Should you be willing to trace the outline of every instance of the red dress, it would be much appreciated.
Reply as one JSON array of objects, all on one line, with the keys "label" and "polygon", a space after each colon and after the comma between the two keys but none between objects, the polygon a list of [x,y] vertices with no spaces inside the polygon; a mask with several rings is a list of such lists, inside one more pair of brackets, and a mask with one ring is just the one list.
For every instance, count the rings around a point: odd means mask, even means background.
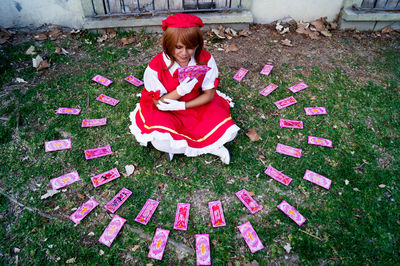
[{"label": "red dress", "polygon": [[[144,88],[141,94],[140,102],[130,116],[132,124],[130,127],[132,133],[141,144],[146,146],[148,142],[160,140],[168,141],[170,147],[167,152],[174,153],[183,153],[188,156],[194,156],[210,152],[219,148],[235,137],[239,129],[234,123],[230,114],[230,99],[221,93],[215,93],[213,100],[210,102],[201,106],[178,111],[160,111],[153,102],[153,97],[158,97],[157,92],[150,92]],[[149,67],[156,72],[159,80],[168,92],[174,91],[179,84],[176,70],[172,76],[169,70],[166,70],[167,66],[163,58],[163,53],[159,53],[149,64]],[[180,98],[179,101],[189,101],[199,96],[202,92],[201,86],[204,79],[203,75],[199,80],[193,89],[190,93]],[[203,50],[200,55],[199,62],[208,62],[212,56],[209,53]],[[219,77],[214,80],[214,87],[218,87]]]}]

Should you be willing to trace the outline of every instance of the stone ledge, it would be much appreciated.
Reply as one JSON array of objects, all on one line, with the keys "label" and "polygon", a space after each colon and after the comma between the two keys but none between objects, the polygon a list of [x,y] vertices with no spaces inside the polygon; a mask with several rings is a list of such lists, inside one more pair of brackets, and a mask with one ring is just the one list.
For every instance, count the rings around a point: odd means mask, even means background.
[{"label": "stone ledge", "polygon": [[381,11],[377,12],[357,11],[356,11],[352,9],[343,9],[342,14],[341,16],[343,20],[350,22],[350,21],[354,22],[365,21],[400,21],[400,12],[385,12]]},{"label": "stone ledge", "polygon": [[[102,17],[96,18],[85,18],[83,26],[84,29],[93,30],[100,30],[106,28],[137,30],[144,28],[149,32],[161,32],[162,19],[166,19],[167,15],[158,15],[156,16],[142,17],[128,16]],[[253,23],[253,17],[251,12],[246,10],[237,12],[201,13],[194,14],[200,17],[203,21],[206,29],[216,25],[230,26],[235,29],[240,30],[238,29],[248,28],[250,23]]]}]

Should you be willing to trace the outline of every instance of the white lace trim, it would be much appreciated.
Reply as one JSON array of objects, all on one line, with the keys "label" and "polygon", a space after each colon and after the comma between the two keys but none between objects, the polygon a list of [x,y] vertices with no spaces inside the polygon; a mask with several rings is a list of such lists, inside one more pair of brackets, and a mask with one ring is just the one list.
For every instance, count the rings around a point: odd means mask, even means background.
[{"label": "white lace trim", "polygon": [[131,133],[135,136],[136,140],[143,146],[147,146],[148,142],[155,140],[165,140],[169,141],[170,153],[177,153],[173,151],[180,151],[184,150],[184,154],[189,157],[199,156],[197,155],[205,154],[218,149],[226,143],[233,140],[236,137],[237,133],[240,129],[237,125],[233,125],[229,127],[223,135],[214,143],[206,147],[200,148],[195,148],[189,147],[186,140],[174,140],[169,133],[165,133],[154,131],[149,134],[142,134],[140,129],[136,124],[136,115],[140,107],[139,102],[136,106],[135,110],[130,113],[130,118],[131,122],[130,129]]}]

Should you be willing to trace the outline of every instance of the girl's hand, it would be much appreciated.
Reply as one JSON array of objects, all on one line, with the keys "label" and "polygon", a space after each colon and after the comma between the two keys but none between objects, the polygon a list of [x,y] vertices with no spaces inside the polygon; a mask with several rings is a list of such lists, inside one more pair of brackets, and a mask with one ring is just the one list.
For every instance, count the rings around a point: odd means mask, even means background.
[{"label": "girl's hand", "polygon": [[191,92],[194,87],[198,81],[195,77],[193,80],[189,81],[191,79],[188,77],[176,88],[176,92],[181,96],[183,96]]},{"label": "girl's hand", "polygon": [[157,107],[159,110],[164,111],[172,111],[185,110],[186,108],[186,103],[182,101],[179,101],[166,98],[166,99],[163,100],[166,102],[160,101],[158,102]]}]

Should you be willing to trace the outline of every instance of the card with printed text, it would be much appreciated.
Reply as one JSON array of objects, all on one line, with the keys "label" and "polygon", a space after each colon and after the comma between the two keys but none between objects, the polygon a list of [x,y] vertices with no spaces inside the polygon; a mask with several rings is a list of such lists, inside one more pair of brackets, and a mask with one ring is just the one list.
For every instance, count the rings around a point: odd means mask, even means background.
[{"label": "card with printed text", "polygon": [[108,144],[107,146],[91,149],[86,150],[84,151],[86,160],[92,159],[108,155],[112,154],[112,151],[110,146]]},{"label": "card with printed text", "polygon": [[169,230],[161,229],[162,228],[157,228],[152,241],[148,255],[149,258],[157,259],[158,260],[162,260],[163,255],[168,238],[169,234]]},{"label": "card with printed text", "polygon": [[326,107],[306,107],[304,108],[306,115],[310,116],[315,115],[320,115],[327,114],[327,112],[325,108]]},{"label": "card with printed text", "polygon": [[306,217],[305,219],[293,206],[289,205],[286,201],[282,201],[277,207],[279,209],[283,212],[297,224],[300,226],[306,221]]},{"label": "card with printed text", "polygon": [[61,140],[56,140],[45,142],[45,152],[57,151],[60,150],[71,149],[72,147],[71,139],[59,139]]},{"label": "card with printed text", "polygon": [[278,143],[276,148],[276,152],[290,156],[298,158],[300,158],[302,153],[302,150],[298,148],[296,148],[289,146]]},{"label": "card with printed text", "polygon": [[251,212],[253,214],[261,210],[260,206],[257,203],[250,195],[245,189],[243,189],[236,193],[236,195],[242,202]]},{"label": "card with printed text", "polygon": [[278,88],[278,86],[272,83],[270,84],[259,92],[260,94],[264,96],[268,96],[271,93],[277,88]]},{"label": "card with printed text", "polygon": [[103,118],[99,119],[86,119],[82,120],[82,127],[93,127],[106,125],[107,121],[107,118]]},{"label": "card with printed text", "polygon": [[125,188],[124,188],[119,191],[116,196],[105,205],[105,208],[112,213],[116,213],[115,212],[129,197],[132,193],[131,191]]},{"label": "card with printed text", "polygon": [[78,224],[97,206],[98,206],[99,203],[93,199],[89,199],[89,200],[81,205],[69,218],[72,221],[76,224]]},{"label": "card with printed text", "polygon": [[190,204],[188,203],[178,203],[177,206],[175,219],[174,226],[173,228],[177,230],[187,230],[188,224],[189,214],[190,208]]},{"label": "card with printed text", "polygon": [[282,109],[292,105],[298,102],[297,101],[293,96],[291,96],[286,98],[285,98],[281,100],[274,102],[274,104],[279,108],[277,109]]},{"label": "card with printed text", "polygon": [[94,187],[97,187],[107,183],[119,177],[120,177],[120,175],[117,169],[118,168],[113,168],[113,169],[92,177],[91,180]]},{"label": "card with printed text", "polygon": [[195,235],[196,253],[196,261],[197,265],[211,265],[210,243],[209,238],[209,234],[197,234]]},{"label": "card with printed text", "polygon": [[205,65],[196,65],[192,66],[187,66],[181,67],[177,69],[178,73],[178,79],[181,84],[187,77],[189,77],[191,81],[194,78],[199,79],[203,76],[207,75],[206,74],[211,68]]},{"label": "card with printed text", "polygon": [[148,199],[143,207],[135,219],[135,221],[136,221],[145,225],[147,225],[147,224],[151,218],[159,204],[159,202],[155,200],[149,199]]},{"label": "card with printed text", "polygon": [[234,75],[233,79],[234,79],[239,82],[243,79],[246,74],[247,74],[248,70],[244,69],[245,68],[240,68],[236,74]]},{"label": "card with printed text", "polygon": [[61,107],[56,110],[56,114],[66,114],[75,115],[79,115],[81,111],[81,109],[73,108],[72,108]]},{"label": "card with printed text", "polygon": [[320,137],[308,136],[308,144],[312,144],[315,145],[328,147],[332,148],[333,147],[332,140],[321,138]]},{"label": "card with printed text", "polygon": [[261,74],[268,76],[274,67],[275,66],[266,64],[263,68],[260,73]]},{"label": "card with printed text", "polygon": [[308,86],[308,85],[302,82],[300,83],[288,88],[288,89],[294,93],[296,93],[310,86]]},{"label": "card with printed text", "polygon": [[287,186],[289,185],[292,180],[291,178],[280,172],[276,169],[269,165],[267,169],[265,170],[265,174],[266,174],[277,181]]},{"label": "card with printed text", "polygon": [[280,127],[286,128],[303,129],[303,122],[301,121],[292,120],[284,119],[280,119]]},{"label": "card with printed text", "polygon": [[331,180],[321,175],[309,170],[306,170],[303,179],[307,180],[324,188],[328,190],[329,190],[332,182]]},{"label": "card with printed text", "polygon": [[247,222],[237,227],[239,230],[246,242],[252,253],[254,253],[264,248],[264,247],[257,234],[253,228],[250,222]]},{"label": "card with printed text", "polygon": [[226,224],[223,211],[221,202],[219,201],[212,201],[214,202],[209,202],[209,207],[210,215],[213,227],[218,227],[225,226]]},{"label": "card with printed text", "polygon": [[101,94],[95,99],[97,100],[104,103],[114,106],[118,104],[119,102],[119,100],[113,98],[103,94]]},{"label": "card with printed text", "polygon": [[62,188],[71,184],[77,181],[79,181],[81,180],[79,175],[77,171],[73,171],[73,172],[66,174],[56,178],[51,179],[50,182],[53,189],[54,190],[56,190]]},{"label": "card with printed text", "polygon": [[144,84],[144,82],[137,78],[132,75],[130,75],[124,79],[126,80],[126,81],[138,87]]},{"label": "card with printed text", "polygon": [[99,240],[99,241],[109,247],[110,247],[113,242],[124,224],[126,221],[127,220],[117,215],[115,215],[101,236]]},{"label": "card with printed text", "polygon": [[107,87],[112,83],[112,81],[100,75],[96,75],[96,76],[92,78],[92,81],[94,81],[103,85]]}]

